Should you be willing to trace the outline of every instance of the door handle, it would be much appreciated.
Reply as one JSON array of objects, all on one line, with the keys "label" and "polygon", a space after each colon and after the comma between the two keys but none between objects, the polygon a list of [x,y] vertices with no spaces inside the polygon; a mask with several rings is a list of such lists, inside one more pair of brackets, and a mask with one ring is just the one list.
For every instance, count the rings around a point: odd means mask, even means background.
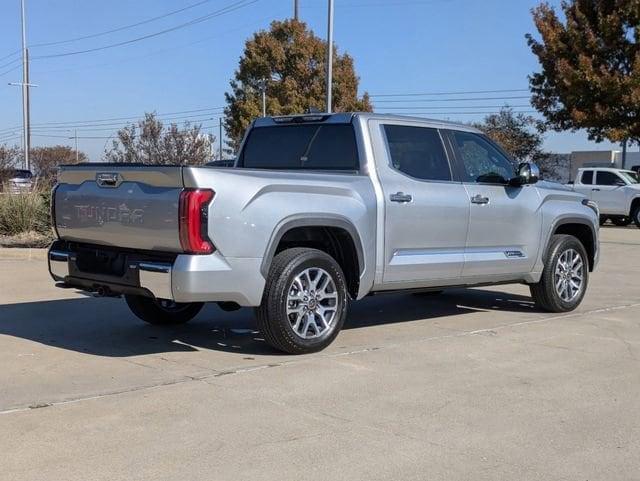
[{"label": "door handle", "polygon": [[476,204],[484,205],[489,203],[490,199],[479,194],[477,194],[471,198],[471,203]]},{"label": "door handle", "polygon": [[591,190],[595,192],[598,191],[599,193],[600,189],[598,188],[594,188]]},{"label": "door handle", "polygon": [[402,192],[398,192],[390,195],[390,200],[393,202],[404,203],[408,203],[412,202],[412,195],[410,194],[406,194]]}]

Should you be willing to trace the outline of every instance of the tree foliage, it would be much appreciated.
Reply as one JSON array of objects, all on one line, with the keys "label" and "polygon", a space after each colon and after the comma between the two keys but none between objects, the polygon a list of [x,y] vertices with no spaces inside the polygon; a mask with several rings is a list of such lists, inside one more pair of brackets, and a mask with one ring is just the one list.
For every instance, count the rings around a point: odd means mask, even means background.
[{"label": "tree foliage", "polygon": [[68,146],[57,145],[53,146],[37,147],[30,150],[31,168],[35,175],[42,177],[49,178],[54,176],[59,165],[66,164],[73,164],[79,162],[86,162],[88,159],[84,152],[78,152],[77,159],[75,150]]},{"label": "tree foliage", "polygon": [[15,168],[18,168],[19,164],[22,159],[22,156],[20,150],[17,146],[9,146],[5,144],[0,146],[0,190],[3,184],[10,178]]},{"label": "tree foliage", "polygon": [[564,178],[568,166],[564,165],[564,157],[550,154],[543,150],[543,126],[541,122],[530,116],[520,113],[515,113],[510,107],[504,107],[499,113],[487,115],[482,122],[477,123],[473,125],[484,132],[504,149],[515,162],[534,162],[539,166],[543,177],[548,180],[559,180]]},{"label": "tree foliage", "polygon": [[521,113],[515,113],[512,108],[504,107],[499,113],[487,115],[482,122],[473,125],[484,132],[497,143],[517,162],[532,161],[537,161],[543,153],[542,150],[543,138],[540,123],[532,117]]},{"label": "tree foliage", "polygon": [[541,39],[535,39],[532,34],[527,35],[528,43],[532,51],[537,57],[541,66],[541,71],[530,76],[530,87],[533,95],[532,103],[546,118],[549,126],[556,130],[567,130],[586,129],[590,139],[597,141],[608,139],[615,142],[629,139],[640,140],[640,49],[638,43],[640,39],[640,0],[563,0],[561,7],[563,20],[547,2],[543,3],[533,10],[533,18]]},{"label": "tree foliage", "polygon": [[163,123],[157,119],[155,113],[146,113],[144,118],[136,124],[130,124],[118,131],[116,140],[112,141],[111,148],[105,152],[104,159],[109,162],[120,163],[136,163],[162,165],[201,165],[215,158],[215,152],[212,152],[212,146],[216,137],[202,133],[201,125],[191,125],[187,121],[181,129],[176,123],[165,127]]},{"label": "tree foliage", "polygon": [[[295,20],[273,21],[269,30],[258,32],[247,42],[234,78],[230,83],[231,92],[226,94],[225,127],[231,148],[236,148],[251,121],[262,114],[261,84],[265,79],[267,115],[284,115],[302,113],[311,108],[325,110],[326,89],[325,84],[325,72],[327,43],[314,35],[305,23]],[[368,94],[358,97],[359,78],[355,74],[353,58],[346,53],[339,55],[334,46],[333,83],[333,110],[338,112],[351,111],[372,111]]]}]

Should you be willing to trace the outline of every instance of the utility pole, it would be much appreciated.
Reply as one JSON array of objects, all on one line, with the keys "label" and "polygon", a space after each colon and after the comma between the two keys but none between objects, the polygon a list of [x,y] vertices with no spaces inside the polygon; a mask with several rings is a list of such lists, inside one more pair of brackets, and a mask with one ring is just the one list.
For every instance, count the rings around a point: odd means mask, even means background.
[{"label": "utility pole", "polygon": [[294,0],[294,20],[298,21],[299,19],[299,0]]},{"label": "utility pole", "polygon": [[219,160],[223,160],[223,129],[222,116],[219,120]]},{"label": "utility pole", "polygon": [[75,136],[75,146],[76,160],[76,164],[79,163],[79,158],[78,143],[78,139],[77,130],[76,128],[74,132]]},{"label": "utility pole", "polygon": [[26,37],[26,23],[25,0],[21,0],[21,12],[22,34],[22,50],[23,72],[22,90],[23,104],[23,134],[24,156],[24,167],[26,170],[30,170],[30,161],[29,157],[30,153],[30,119],[29,86],[29,61]]},{"label": "utility pole", "polygon": [[625,139],[622,143],[622,163],[621,167],[622,169],[626,169],[627,157],[627,140]]},{"label": "utility pole", "polygon": [[326,109],[327,113],[332,113],[332,88],[333,54],[333,28],[334,6],[334,0],[328,0],[328,11],[327,46],[326,89]]},{"label": "utility pole", "polygon": [[262,117],[266,117],[267,116],[266,111],[266,97],[267,79],[264,78],[258,82],[258,87],[261,92],[262,100]]}]

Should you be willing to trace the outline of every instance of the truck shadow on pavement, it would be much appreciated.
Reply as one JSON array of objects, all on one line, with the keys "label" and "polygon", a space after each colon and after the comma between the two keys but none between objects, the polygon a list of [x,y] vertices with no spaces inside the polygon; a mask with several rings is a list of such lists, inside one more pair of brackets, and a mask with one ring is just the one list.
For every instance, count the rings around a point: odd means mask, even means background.
[{"label": "truck shadow on pavement", "polygon": [[[214,304],[208,305],[191,323],[174,327],[160,327],[148,325],[136,319],[121,299],[108,299],[80,298],[4,305],[0,305],[0,335],[11,336],[58,348],[105,357],[123,357],[171,352],[209,350],[255,355],[273,355],[278,353],[265,343],[256,328],[252,309],[242,309],[231,313],[222,311]],[[409,294],[388,294],[369,297],[359,302],[351,304],[349,316],[343,330],[356,329],[411,321],[438,322],[441,327],[447,327],[441,318],[483,311],[536,312],[530,297],[478,289],[455,289],[439,295]]]}]

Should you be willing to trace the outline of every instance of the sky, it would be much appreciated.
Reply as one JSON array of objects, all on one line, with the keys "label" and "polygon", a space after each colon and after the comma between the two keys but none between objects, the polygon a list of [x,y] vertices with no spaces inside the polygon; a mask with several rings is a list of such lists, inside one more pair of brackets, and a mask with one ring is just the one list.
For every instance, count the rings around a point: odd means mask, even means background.
[{"label": "sky", "polygon": [[[78,148],[97,161],[119,127],[153,110],[167,120],[202,122],[204,130],[217,135],[220,110],[246,40],[256,31],[268,28],[271,21],[293,16],[293,0],[77,0],[26,0],[27,34],[31,60],[30,82],[37,85],[31,91],[32,145],[74,145],[77,128]],[[525,33],[535,32],[530,12],[537,0],[336,0],[334,40],[340,52],[352,54],[360,80],[360,92],[370,92],[376,110],[409,113],[464,122],[475,121],[505,105],[512,105],[516,111],[533,112],[528,99],[528,76],[539,68],[525,41]],[[0,7],[0,142],[20,143],[22,108],[20,88],[7,83],[21,81],[20,50],[20,0],[2,0]],[[582,133],[546,133],[545,149],[562,154],[575,150],[604,150],[617,147],[608,143],[594,144]],[[300,16],[320,38],[326,36],[327,0],[300,0]],[[462,94],[457,93],[496,90],[500,93]],[[446,95],[383,96],[414,93]]]}]

